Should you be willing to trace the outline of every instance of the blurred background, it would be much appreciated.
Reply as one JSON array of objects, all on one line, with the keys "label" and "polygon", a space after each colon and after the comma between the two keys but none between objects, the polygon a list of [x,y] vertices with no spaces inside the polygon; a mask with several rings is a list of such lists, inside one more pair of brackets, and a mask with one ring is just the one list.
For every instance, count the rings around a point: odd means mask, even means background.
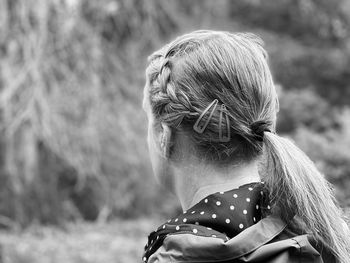
[{"label": "blurred background", "polygon": [[101,0],[97,1],[79,0],[0,0],[0,250],[0,262],[103,262],[139,262],[148,232],[179,210],[177,200],[154,182],[148,157],[146,142],[146,118],[141,109],[142,94],[147,56],[178,35],[200,29],[254,32],[264,39],[270,58],[270,63],[280,96],[279,133],[292,138],[316,163],[335,187],[335,192],[341,206],[349,212],[350,204],[350,0],[235,0]]}]

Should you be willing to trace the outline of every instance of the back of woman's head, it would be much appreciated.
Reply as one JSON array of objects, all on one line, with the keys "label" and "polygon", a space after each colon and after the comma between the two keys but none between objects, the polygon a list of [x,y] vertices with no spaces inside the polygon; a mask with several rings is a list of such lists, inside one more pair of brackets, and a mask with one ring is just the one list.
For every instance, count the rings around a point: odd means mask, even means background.
[{"label": "back of woman's head", "polygon": [[[199,31],[179,38],[151,56],[148,71],[150,79],[150,100],[154,115],[157,119],[175,129],[183,131],[193,140],[198,156],[204,156],[207,161],[226,163],[246,161],[254,158],[261,152],[262,142],[257,140],[254,131],[255,125],[261,123],[273,130],[275,120],[277,99],[271,75],[266,60],[266,53],[262,47],[260,39],[252,35],[244,34],[233,34],[222,32]],[[220,106],[216,109],[202,134],[197,132],[192,128],[199,117],[211,102],[217,98],[219,105],[224,104],[226,108],[225,112],[229,117],[229,124],[222,120],[220,125]],[[227,135],[228,128],[231,136],[229,142],[223,142],[220,138],[220,130]]]},{"label": "back of woman's head", "polygon": [[251,34],[234,34],[226,32],[197,31],[178,38],[151,56],[147,71],[149,82],[149,99],[154,117],[160,123],[164,123],[176,132],[181,132],[190,139],[195,149],[194,153],[197,157],[213,164],[222,165],[248,162],[262,155],[264,148],[267,164],[264,179],[273,205],[272,213],[288,220],[295,216],[299,218],[314,237],[327,245],[342,263],[350,262],[350,241],[349,232],[342,217],[341,210],[337,207],[328,183],[309,158],[289,140],[281,137],[274,133],[278,106],[278,100],[270,71],[268,66],[266,53],[259,38]]}]

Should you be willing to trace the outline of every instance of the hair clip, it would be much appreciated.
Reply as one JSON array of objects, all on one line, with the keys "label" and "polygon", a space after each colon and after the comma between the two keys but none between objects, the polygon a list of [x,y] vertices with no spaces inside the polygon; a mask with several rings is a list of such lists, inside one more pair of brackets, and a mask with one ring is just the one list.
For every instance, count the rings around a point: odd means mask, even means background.
[{"label": "hair clip", "polygon": [[[226,110],[226,106],[223,104],[222,103],[220,111],[219,124],[219,138],[220,142],[229,142],[231,138],[230,129],[230,123],[228,115]],[[223,135],[222,128],[223,114],[225,114],[226,127],[227,131],[226,130],[226,135]]]},{"label": "hair clip", "polygon": [[[218,101],[216,98],[202,113],[197,120],[194,125],[193,128],[197,133],[203,133],[207,126],[209,122],[213,115],[218,103]],[[203,118],[210,109],[211,109],[211,111],[206,121],[204,122]]]}]

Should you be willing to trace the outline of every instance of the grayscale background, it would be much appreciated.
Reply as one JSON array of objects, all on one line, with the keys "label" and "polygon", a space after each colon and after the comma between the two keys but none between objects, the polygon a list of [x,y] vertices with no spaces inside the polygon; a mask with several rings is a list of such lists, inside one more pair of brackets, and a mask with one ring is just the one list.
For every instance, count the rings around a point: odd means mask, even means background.
[{"label": "grayscale background", "polygon": [[280,98],[278,133],[291,137],[311,158],[334,186],[337,200],[345,210],[350,204],[350,0],[234,0],[97,0],[0,0],[0,262],[13,263],[75,262],[80,263],[139,262],[148,233],[179,209],[176,199],[156,184],[153,179],[146,146],[146,118],[141,109],[142,94],[147,56],[178,35],[198,29],[209,29],[254,32],[264,39],[270,58],[270,63]]}]

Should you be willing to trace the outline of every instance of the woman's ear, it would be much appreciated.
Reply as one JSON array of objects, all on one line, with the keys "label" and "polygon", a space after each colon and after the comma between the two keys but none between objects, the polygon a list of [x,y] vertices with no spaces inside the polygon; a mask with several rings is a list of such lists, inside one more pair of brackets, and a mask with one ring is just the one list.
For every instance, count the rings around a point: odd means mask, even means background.
[{"label": "woman's ear", "polygon": [[162,129],[161,140],[160,144],[162,153],[164,157],[169,158],[172,145],[173,145],[173,133],[171,129],[167,124],[161,123]]}]

